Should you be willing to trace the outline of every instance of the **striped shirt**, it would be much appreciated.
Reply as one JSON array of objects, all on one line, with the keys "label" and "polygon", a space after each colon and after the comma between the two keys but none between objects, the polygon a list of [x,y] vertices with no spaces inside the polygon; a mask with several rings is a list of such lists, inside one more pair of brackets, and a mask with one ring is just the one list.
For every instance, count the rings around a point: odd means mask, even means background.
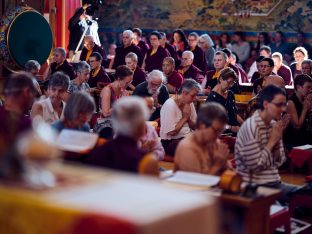
[{"label": "striped shirt", "polygon": [[256,111],[253,116],[246,120],[243,124],[238,133],[235,146],[235,159],[238,173],[242,176],[245,182],[249,182],[249,173],[252,172],[252,182],[258,184],[263,184],[280,182],[280,177],[278,171],[278,167],[282,165],[286,159],[282,139],[279,142],[279,147],[275,147],[271,152],[266,146],[268,142],[272,128],[275,122],[273,119],[268,127],[262,119],[259,111]]}]

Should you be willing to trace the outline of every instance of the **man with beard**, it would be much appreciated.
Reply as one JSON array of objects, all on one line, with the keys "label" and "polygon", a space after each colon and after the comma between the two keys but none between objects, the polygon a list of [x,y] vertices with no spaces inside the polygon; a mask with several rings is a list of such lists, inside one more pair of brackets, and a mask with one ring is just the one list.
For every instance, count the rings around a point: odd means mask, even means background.
[{"label": "man with beard", "polygon": [[169,97],[169,95],[168,91],[166,87],[163,83],[165,82],[165,77],[163,73],[161,71],[157,70],[153,70],[153,71],[149,73],[147,77],[147,81],[144,82],[138,85],[135,89],[133,93],[133,95],[135,95],[143,97],[153,97],[155,110],[152,114],[150,118],[151,121],[155,120],[159,118],[160,118],[160,110],[162,106]]},{"label": "man with beard", "polygon": [[132,31],[130,30],[125,30],[122,35],[122,37],[123,45],[119,47],[116,48],[116,53],[112,67],[114,69],[121,65],[125,65],[125,58],[127,54],[131,52],[135,53],[138,57],[138,65],[141,67],[143,61],[143,57],[141,51],[139,47],[134,45],[133,41],[134,35]]},{"label": "man with beard", "polygon": [[42,117],[44,121],[50,124],[62,118],[64,113],[65,104],[64,100],[64,96],[67,92],[69,85],[69,77],[61,72],[57,72],[50,76],[48,88],[48,98],[35,102],[32,108],[31,113],[31,118],[38,116],[38,115]]}]

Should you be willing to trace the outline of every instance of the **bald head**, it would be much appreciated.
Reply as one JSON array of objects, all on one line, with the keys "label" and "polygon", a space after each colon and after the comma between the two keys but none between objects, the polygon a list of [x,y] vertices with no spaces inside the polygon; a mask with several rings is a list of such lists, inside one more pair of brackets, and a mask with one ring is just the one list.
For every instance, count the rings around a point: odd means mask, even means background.
[{"label": "bald head", "polygon": [[276,75],[270,75],[266,77],[265,78],[263,82],[263,87],[265,87],[269,85],[273,85],[272,84],[277,86],[281,88],[285,88],[285,83],[284,79],[280,76]]}]

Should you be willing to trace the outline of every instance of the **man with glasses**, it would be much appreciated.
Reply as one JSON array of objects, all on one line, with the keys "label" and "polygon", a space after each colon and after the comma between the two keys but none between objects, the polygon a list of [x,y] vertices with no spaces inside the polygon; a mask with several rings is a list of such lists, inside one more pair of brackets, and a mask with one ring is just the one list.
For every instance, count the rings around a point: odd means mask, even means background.
[{"label": "man with glasses", "polygon": [[193,52],[189,51],[184,51],[182,55],[181,61],[181,65],[178,70],[179,73],[186,79],[192,78],[200,84],[203,82],[204,78],[203,71],[202,71],[193,64],[194,59],[194,55]]},{"label": "man with glasses", "polygon": [[227,113],[223,106],[217,103],[212,102],[204,105],[199,110],[196,122],[196,130],[192,133],[184,138],[179,144],[176,150],[174,159],[175,171],[179,170],[215,175],[219,175],[228,167],[227,162],[230,156],[230,153],[228,147],[225,143],[221,143],[218,139],[223,131],[227,122]]},{"label": "man with glasses", "polygon": [[284,147],[282,139],[284,130],[288,123],[289,119],[287,115],[281,117],[286,110],[287,103],[285,90],[274,85],[269,85],[262,90],[259,96],[260,107],[261,109],[256,111],[252,116],[245,121],[238,132],[235,147],[235,158],[238,172],[242,177],[244,182],[248,182],[251,181],[259,185],[281,189],[282,195],[278,200],[282,202],[288,202],[290,194],[298,189],[296,186],[283,183],[279,174],[278,168],[286,161]]},{"label": "man with glasses", "polygon": [[112,82],[102,65],[102,58],[101,54],[97,52],[93,52],[90,56],[89,58],[89,62],[91,69],[90,76],[87,82],[89,84],[90,88],[94,90],[92,94],[96,104],[96,108],[98,111],[99,105],[99,95],[103,87]]},{"label": "man with glasses", "polygon": [[136,87],[133,93],[133,95],[135,95],[143,97],[153,97],[155,110],[152,114],[150,118],[151,121],[155,120],[159,118],[160,118],[160,110],[162,106],[169,97],[169,94],[167,89],[164,83],[166,79],[162,71],[157,70],[153,70],[153,71],[149,73],[147,77],[147,81],[146,81],[142,83],[137,86]]}]

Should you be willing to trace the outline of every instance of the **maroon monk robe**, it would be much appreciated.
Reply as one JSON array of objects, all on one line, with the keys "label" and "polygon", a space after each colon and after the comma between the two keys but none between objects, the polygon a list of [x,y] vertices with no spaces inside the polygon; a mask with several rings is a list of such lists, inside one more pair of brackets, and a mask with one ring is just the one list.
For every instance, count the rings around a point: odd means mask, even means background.
[{"label": "maroon monk robe", "polygon": [[150,47],[145,41],[141,40],[140,40],[137,46],[141,49],[141,51],[143,58],[144,58],[147,52],[150,48]]},{"label": "maroon monk robe", "polygon": [[201,48],[196,45],[195,49],[194,50],[190,50],[193,52],[194,56],[193,64],[198,68],[205,73],[206,72],[208,68],[207,69],[207,64],[206,57],[204,52]]},{"label": "maroon monk robe", "polygon": [[141,68],[137,66],[134,72],[133,76],[133,80],[131,84],[136,87],[139,84],[144,83],[142,82],[146,81],[146,74]]},{"label": "maroon monk robe", "polygon": [[167,49],[170,54],[170,55],[175,61],[175,66],[176,68],[179,67],[179,66],[181,62],[178,57],[176,50],[175,50],[174,46],[173,46],[170,44],[166,42],[165,44],[165,48]]},{"label": "maroon monk robe", "polygon": [[167,76],[167,80],[169,84],[175,87],[177,91],[180,88],[183,81],[183,76],[181,74],[174,70],[171,74]]},{"label": "maroon monk robe", "polygon": [[214,88],[217,83],[218,79],[216,78],[214,78],[214,76],[216,72],[216,70],[210,70],[206,72],[206,77],[207,81],[205,87],[206,90],[208,86],[212,89]]},{"label": "maroon monk robe", "polygon": [[[107,57],[105,51],[99,46],[95,44],[92,50],[92,53],[97,52],[102,56],[102,66],[106,66],[104,65],[107,64]],[[80,57],[80,61],[84,61],[89,62],[86,59],[86,57],[88,53],[88,49],[85,47],[83,47]]]},{"label": "maroon monk robe", "polygon": [[50,67],[51,69],[51,74],[52,74],[58,71],[62,71],[63,72],[67,75],[68,75],[71,80],[73,80],[75,77],[75,75],[72,65],[67,62],[67,60],[63,60],[65,61],[63,63],[59,65],[55,63],[56,62],[51,63]]},{"label": "maroon monk robe", "polygon": [[292,85],[292,79],[293,81],[291,69],[287,66],[283,64],[281,64],[281,66],[277,72],[277,75],[281,76],[284,80],[285,81],[285,85]]},{"label": "maroon monk robe", "polygon": [[195,80],[200,84],[201,84],[204,79],[204,76],[202,71],[192,64],[188,69],[188,70],[183,72],[183,68],[181,65],[179,68],[179,72],[184,78],[185,79],[191,78]]},{"label": "maroon monk robe", "polygon": [[138,65],[141,66],[143,61],[143,57],[141,51],[141,49],[133,44],[131,44],[131,45],[125,48],[126,47],[122,46],[116,48],[116,54],[114,59],[114,63],[112,68],[115,69],[119,66],[121,65],[125,65],[125,58],[127,54],[131,52],[135,53],[138,57]]},{"label": "maroon monk robe", "polygon": [[91,88],[98,87],[99,87],[98,83],[102,83],[106,84],[111,83],[111,80],[106,72],[102,66],[97,74],[95,70],[96,69],[92,69],[90,73],[90,79],[89,77],[88,83]]},{"label": "maroon monk robe", "polygon": [[163,48],[164,47],[159,46],[156,52],[152,55],[151,56],[152,49],[153,48],[149,49],[146,55],[145,64],[145,70],[149,72],[150,72],[155,69],[160,70],[162,70],[162,67],[163,59],[167,57],[170,57],[170,54],[167,49]]}]

